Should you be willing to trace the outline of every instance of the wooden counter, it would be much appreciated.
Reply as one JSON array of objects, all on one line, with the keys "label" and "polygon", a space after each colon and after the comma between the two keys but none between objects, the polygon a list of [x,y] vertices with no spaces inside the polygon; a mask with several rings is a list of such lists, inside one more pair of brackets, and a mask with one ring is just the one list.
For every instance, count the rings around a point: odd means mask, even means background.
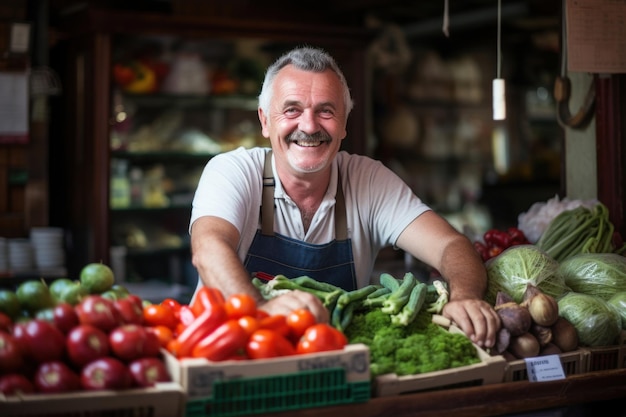
[{"label": "wooden counter", "polygon": [[[545,382],[534,382],[520,381],[465,388],[460,388],[387,397],[372,398],[368,402],[350,405],[311,408],[302,410],[260,415],[258,416],[331,417],[375,417],[452,416],[456,417],[471,416],[494,416],[558,408],[595,402],[626,398],[626,369],[619,369],[568,376],[565,380]],[[621,409],[607,414],[595,409],[593,415],[625,416],[626,407],[626,399]]]}]

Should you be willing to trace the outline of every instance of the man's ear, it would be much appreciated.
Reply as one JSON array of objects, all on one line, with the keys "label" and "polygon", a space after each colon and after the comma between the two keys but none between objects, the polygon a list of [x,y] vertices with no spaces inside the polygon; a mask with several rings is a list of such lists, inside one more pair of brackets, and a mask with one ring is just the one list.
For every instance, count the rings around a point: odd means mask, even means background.
[{"label": "man's ear", "polygon": [[269,132],[267,122],[268,119],[261,108],[258,108],[258,115],[262,130],[261,130],[263,137],[268,138],[269,138]]}]

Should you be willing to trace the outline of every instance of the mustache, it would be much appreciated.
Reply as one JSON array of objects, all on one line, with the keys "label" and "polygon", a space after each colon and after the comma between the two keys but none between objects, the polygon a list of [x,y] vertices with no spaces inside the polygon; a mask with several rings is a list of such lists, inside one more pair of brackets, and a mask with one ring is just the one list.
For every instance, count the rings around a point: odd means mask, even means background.
[{"label": "mustache", "polygon": [[320,131],[313,134],[308,134],[300,130],[296,130],[289,134],[286,138],[289,141],[296,142],[294,141],[304,142],[308,141],[311,142],[315,142],[319,141],[326,142],[330,142],[331,138],[329,134],[323,131]]}]

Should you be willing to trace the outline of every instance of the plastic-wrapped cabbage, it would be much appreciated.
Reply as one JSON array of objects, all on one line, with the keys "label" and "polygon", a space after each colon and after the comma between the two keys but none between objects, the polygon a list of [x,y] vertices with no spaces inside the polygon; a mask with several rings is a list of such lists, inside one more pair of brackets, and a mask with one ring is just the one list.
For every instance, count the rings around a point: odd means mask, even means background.
[{"label": "plastic-wrapped cabbage", "polygon": [[606,346],[615,344],[621,330],[621,318],[615,309],[610,306],[608,302],[596,296],[574,292],[569,292],[558,300],[559,315],[569,321],[576,329],[578,336],[580,345],[592,347],[599,346]]},{"label": "plastic-wrapped cabbage", "polygon": [[537,247],[533,245],[516,245],[508,248],[496,257],[489,259],[485,264],[488,276],[488,285],[485,300],[495,306],[496,295],[500,290],[508,294],[519,304],[529,283],[541,290],[541,291],[556,298],[569,290],[562,279],[557,273],[559,263]]},{"label": "plastic-wrapped cabbage", "polygon": [[626,257],[613,253],[585,253],[573,256],[561,262],[559,268],[558,272],[568,287],[577,292],[597,296],[605,300],[609,300],[616,292],[626,291]]},{"label": "plastic-wrapped cabbage", "polygon": [[620,314],[621,320],[622,329],[626,331],[626,291],[622,291],[613,295],[607,302]]}]

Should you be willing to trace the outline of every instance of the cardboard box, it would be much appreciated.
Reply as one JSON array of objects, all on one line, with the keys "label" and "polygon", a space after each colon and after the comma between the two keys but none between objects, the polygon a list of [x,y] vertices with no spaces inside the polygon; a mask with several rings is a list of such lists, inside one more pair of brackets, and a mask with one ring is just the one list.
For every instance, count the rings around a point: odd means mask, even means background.
[{"label": "cardboard box", "polygon": [[188,358],[179,360],[169,354],[165,353],[165,361],[172,378],[182,386],[188,397],[185,415],[189,417],[218,416],[235,416],[284,411],[312,407],[361,402],[369,400],[371,393],[369,348],[363,344],[351,344],[340,350],[259,360],[237,360],[217,362],[211,362],[205,359]]},{"label": "cardboard box", "polygon": [[13,417],[44,416],[48,417],[77,416],[101,417],[110,416],[135,416],[176,417],[184,415],[185,405],[185,395],[183,389],[177,382],[158,383],[154,388],[148,388],[121,390],[82,391],[60,394],[34,394],[18,396],[5,396],[0,393],[0,415],[4,417]]},{"label": "cardboard box", "polygon": [[[395,374],[378,375],[374,380],[373,395],[379,397],[404,394],[422,391],[493,384],[503,382],[506,360],[501,356],[491,356],[481,348],[474,344],[478,356],[481,362],[476,364],[423,374],[399,376]],[[452,325],[448,331],[456,333],[463,333],[456,327]]]},{"label": "cardboard box", "polygon": [[[587,371],[586,352],[580,349],[575,351],[562,353],[559,355],[564,372],[566,376],[584,373]],[[523,359],[512,361],[507,362],[505,370],[504,381],[505,382],[527,381],[528,377],[526,363]]]}]

